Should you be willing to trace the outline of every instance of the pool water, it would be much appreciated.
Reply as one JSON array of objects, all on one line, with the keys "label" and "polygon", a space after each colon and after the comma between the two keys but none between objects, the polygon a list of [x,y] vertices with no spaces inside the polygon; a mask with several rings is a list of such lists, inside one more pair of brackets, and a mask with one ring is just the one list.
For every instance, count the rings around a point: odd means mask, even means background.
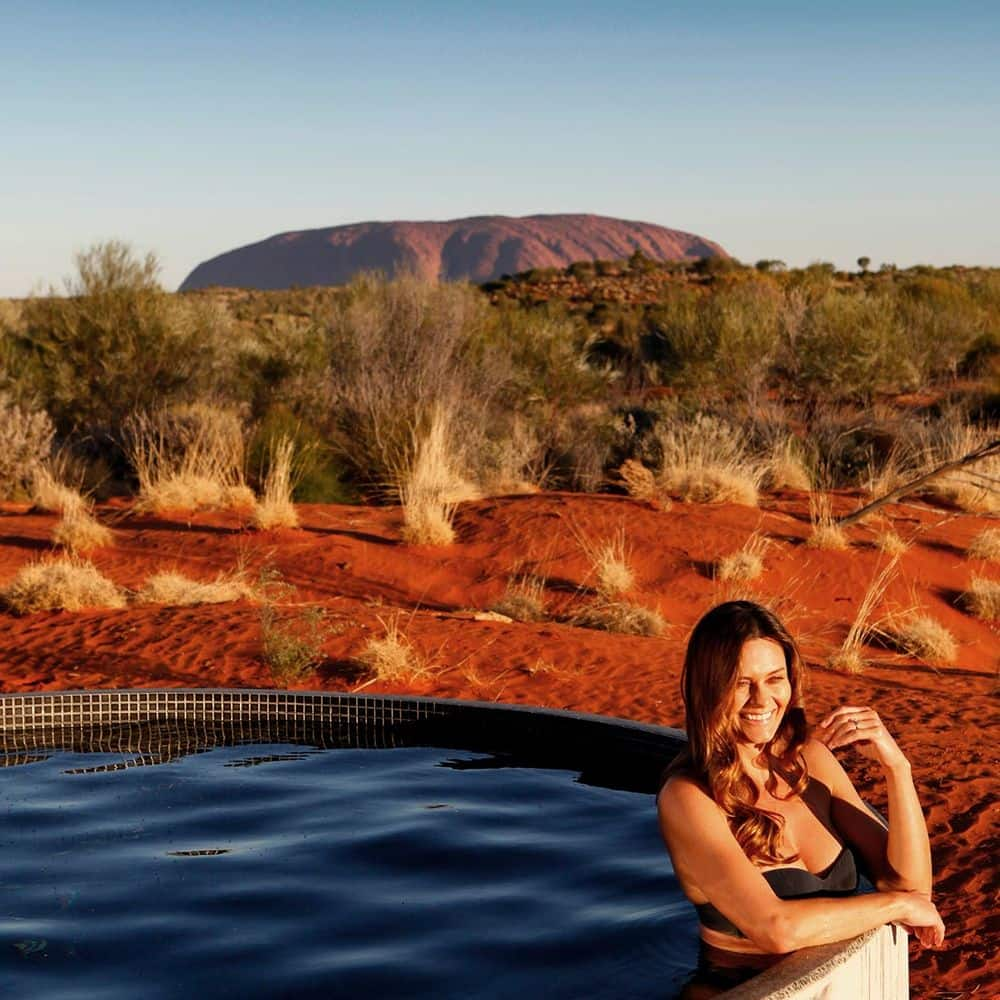
[{"label": "pool water", "polygon": [[321,750],[288,743],[220,747],[150,766],[138,753],[39,752],[8,758],[0,773],[0,996],[99,999],[171,997],[672,997],[697,963],[697,933],[692,909],[682,897],[657,831],[653,795],[585,784],[575,772],[527,765],[503,755],[426,747]]}]

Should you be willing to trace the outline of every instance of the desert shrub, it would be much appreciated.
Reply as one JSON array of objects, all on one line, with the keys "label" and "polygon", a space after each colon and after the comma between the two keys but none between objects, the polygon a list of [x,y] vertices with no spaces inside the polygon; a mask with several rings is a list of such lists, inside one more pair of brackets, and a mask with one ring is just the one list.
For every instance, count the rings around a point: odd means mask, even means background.
[{"label": "desert shrub", "polygon": [[324,609],[313,607],[302,610],[278,609],[268,602],[260,608],[260,619],[263,658],[276,682],[285,685],[298,681],[312,673],[324,660],[323,646],[332,631],[327,623]]},{"label": "desert shrub", "polygon": [[120,608],[125,606],[125,598],[121,591],[91,563],[74,556],[63,556],[24,565],[0,592],[0,603],[18,613],[27,613],[45,610],[59,610],[76,611],[88,608]]},{"label": "desert shrub", "polygon": [[480,437],[489,418],[490,405],[508,376],[509,363],[485,345],[482,333],[488,319],[488,302],[475,288],[456,284],[429,285],[409,276],[386,282],[366,275],[353,281],[336,305],[329,329],[330,356],[328,409],[332,444],[356,481],[381,488],[397,480],[398,471],[413,463],[414,429],[429,426],[432,410],[445,404],[462,414],[468,438]]},{"label": "desert shrub", "polygon": [[255,526],[263,530],[267,530],[280,527],[293,528],[299,525],[298,515],[292,500],[294,481],[298,472],[294,438],[284,435],[272,440],[268,450],[268,464],[264,477],[262,494],[255,505],[253,518]]},{"label": "desert shrub", "polygon": [[993,562],[1000,562],[1000,529],[988,527],[974,537],[967,548],[967,555],[971,558],[980,559]]},{"label": "desert shrub", "polygon": [[254,600],[257,596],[257,589],[250,584],[241,572],[219,574],[213,581],[207,582],[194,580],[176,571],[161,571],[150,576],[137,594],[137,600],[142,603],[178,606],[188,606],[206,604],[226,603],[243,599]]},{"label": "desert shrub", "polygon": [[293,441],[296,460],[296,474],[293,478],[292,500],[302,503],[353,503],[359,499],[345,479],[344,463],[335,456],[326,439],[316,426],[296,418],[289,408],[279,405],[269,410],[255,430],[248,449],[247,469],[257,472],[255,483],[259,489],[263,487],[269,465],[269,452],[275,440],[286,437]]},{"label": "desert shrub", "polygon": [[165,293],[158,284],[159,263],[152,253],[140,260],[126,243],[111,241],[96,245],[76,256],[77,276],[66,283],[65,296],[55,292],[28,300],[23,307],[20,329],[13,345],[23,379],[38,392],[61,435],[79,428],[117,428],[130,413],[155,401],[162,402],[203,391],[215,368],[215,352],[226,339],[217,326],[220,316],[208,300],[185,299]]},{"label": "desert shrub", "polygon": [[974,616],[984,620],[992,620],[1000,618],[1000,582],[983,577],[974,575],[971,580],[968,589],[962,594],[960,599],[962,606]]},{"label": "desert shrub", "polygon": [[53,424],[45,412],[24,408],[13,401],[9,393],[0,393],[0,499],[18,499],[28,495],[34,481],[50,454],[54,432]]},{"label": "desert shrub", "polygon": [[783,364],[793,381],[817,397],[866,400],[879,390],[916,387],[920,383],[919,371],[896,349],[900,339],[899,320],[893,299],[882,295],[863,295],[830,290],[807,309],[784,354]]},{"label": "desert shrub", "polygon": [[255,500],[244,479],[244,434],[241,419],[233,411],[206,404],[191,404],[132,414],[125,424],[126,451],[138,479],[140,507],[153,510],[243,507],[252,507]]}]

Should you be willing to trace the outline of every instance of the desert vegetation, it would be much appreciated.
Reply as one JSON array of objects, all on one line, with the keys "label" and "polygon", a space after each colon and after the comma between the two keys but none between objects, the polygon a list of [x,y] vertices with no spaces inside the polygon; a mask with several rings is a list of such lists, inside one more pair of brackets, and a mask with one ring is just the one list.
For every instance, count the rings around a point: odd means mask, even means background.
[{"label": "desert vegetation", "polygon": [[[821,478],[824,489],[880,487],[997,437],[995,392],[1000,362],[1000,273],[984,269],[884,269],[841,274],[826,266],[790,269],[625,262],[508,278],[487,288],[362,277],[340,289],[169,294],[157,284],[158,263],[113,240],[80,254],[67,286],[0,311],[0,490],[8,499],[29,494],[33,475],[56,446],[72,453],[85,470],[84,488],[135,493],[152,507],[246,503],[247,450],[285,428],[312,446],[292,499],[392,498],[440,419],[459,430],[447,443],[450,476],[493,494],[530,487],[643,491],[652,498],[754,504],[761,489],[807,489]],[[996,459],[929,484],[922,492],[967,510],[995,509]],[[645,480],[619,476],[624,466]]]}]

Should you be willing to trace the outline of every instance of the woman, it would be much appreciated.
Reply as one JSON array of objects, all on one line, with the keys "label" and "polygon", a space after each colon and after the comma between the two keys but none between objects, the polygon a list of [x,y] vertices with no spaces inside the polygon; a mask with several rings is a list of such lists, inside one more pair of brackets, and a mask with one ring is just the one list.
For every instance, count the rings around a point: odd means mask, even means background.
[{"label": "woman", "polygon": [[[774,614],[749,601],[733,601],[715,607],[696,625],[688,645],[682,679],[689,746],[670,767],[657,801],[661,830],[682,888],[698,911],[705,958],[710,966],[761,966],[765,956],[849,938],[891,921],[907,927],[926,948],[940,946],[945,926],[931,900],[932,875],[928,837],[907,760],[873,709],[843,705],[827,715],[810,736],[803,711],[803,666],[792,638]],[[832,751],[850,746],[881,765],[888,791],[888,826],[867,809]],[[857,895],[857,867],[863,867],[878,891]]]}]

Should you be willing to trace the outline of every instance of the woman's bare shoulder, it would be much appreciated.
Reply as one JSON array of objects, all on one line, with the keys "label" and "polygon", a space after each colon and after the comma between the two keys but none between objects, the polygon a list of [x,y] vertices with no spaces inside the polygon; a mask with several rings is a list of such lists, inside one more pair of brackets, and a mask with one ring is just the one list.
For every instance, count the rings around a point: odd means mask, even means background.
[{"label": "woman's bare shoulder", "polygon": [[810,776],[817,779],[832,788],[842,783],[846,778],[846,774],[831,750],[827,746],[817,739],[810,737],[802,747],[802,755],[806,762]]},{"label": "woman's bare shoulder", "polygon": [[661,809],[667,808],[674,809],[679,807],[686,810],[697,809],[703,809],[709,806],[717,808],[707,788],[693,776],[682,771],[669,777],[659,791],[657,799]]}]

